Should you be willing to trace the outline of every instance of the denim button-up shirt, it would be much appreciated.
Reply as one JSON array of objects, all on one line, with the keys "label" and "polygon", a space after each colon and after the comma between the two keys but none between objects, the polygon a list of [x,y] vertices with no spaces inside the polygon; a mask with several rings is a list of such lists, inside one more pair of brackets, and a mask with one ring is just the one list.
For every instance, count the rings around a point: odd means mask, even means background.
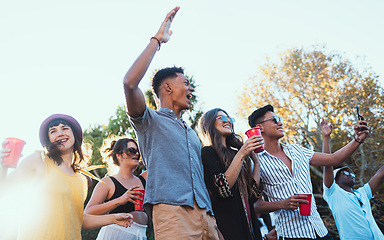
[{"label": "denim button-up shirt", "polygon": [[171,109],[161,108],[157,111],[151,109],[147,107],[142,117],[134,118],[130,117],[130,121],[137,135],[140,151],[148,172],[146,186],[146,190],[144,200],[144,207],[151,212],[151,205],[161,203],[176,205],[186,205],[193,207],[194,198],[199,208],[205,208],[208,212],[212,214],[212,209],[209,195],[204,182],[204,173],[201,158],[201,144],[197,135],[193,129],[179,121],[177,117]]}]

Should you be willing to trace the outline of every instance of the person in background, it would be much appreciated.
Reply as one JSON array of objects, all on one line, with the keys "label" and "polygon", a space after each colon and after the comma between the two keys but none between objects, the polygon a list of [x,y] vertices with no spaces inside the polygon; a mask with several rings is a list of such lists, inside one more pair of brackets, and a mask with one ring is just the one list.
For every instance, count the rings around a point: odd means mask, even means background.
[{"label": "person in background", "polygon": [[[81,228],[96,228],[110,224],[116,224],[126,227],[131,223],[133,216],[125,213],[97,216],[83,213],[83,208],[87,193],[87,179],[78,172],[86,163],[86,158],[82,149],[82,130],[80,124],[72,116],[61,114],[54,114],[43,121],[40,128],[40,141],[47,151],[39,151],[27,156],[7,178],[7,184],[16,194],[14,200],[17,205],[18,212],[12,212],[12,215],[19,216],[19,225],[17,239],[39,240],[44,239],[66,240],[68,239],[81,240]],[[2,157],[7,156],[10,150],[2,149]],[[2,218],[7,217],[2,214]]]},{"label": "person in background", "polygon": [[115,224],[102,227],[96,240],[112,239],[117,240],[146,240],[146,230],[148,222],[148,215],[143,211],[135,211],[135,205],[139,204],[134,200],[143,198],[142,193],[134,190],[136,189],[145,189],[145,181],[143,177],[136,177],[133,173],[139,164],[140,156],[137,144],[133,139],[127,138],[119,138],[121,139],[104,142],[110,146],[103,146],[103,153],[106,154],[104,161],[109,165],[108,169],[112,168],[112,164],[119,167],[118,173],[112,176],[109,176],[102,179],[105,184],[99,182],[96,186],[84,212],[88,214],[101,215],[109,213],[130,213],[133,217],[133,222],[130,228],[125,228]]},{"label": "person in background", "polygon": [[[355,180],[355,174],[351,168],[346,166],[334,170],[332,166],[327,166],[323,168],[323,195],[324,199],[328,204],[332,212],[339,234],[341,240],[384,240],[384,236],[374,219],[372,212],[370,201],[380,185],[383,181],[384,177],[384,166],[382,166],[370,180],[363,186],[354,190]],[[323,135],[323,153],[331,153],[330,140],[330,135],[332,132],[332,125],[326,120],[322,118],[321,125],[321,131]]]},{"label": "person in background", "polygon": [[[260,213],[256,212],[257,219],[258,217],[260,231],[263,238],[263,240],[277,240],[277,235],[275,227],[275,223],[273,213]],[[262,198],[263,200],[267,200],[268,202],[268,199],[265,193],[263,191]]]},{"label": "person in background", "polygon": [[259,127],[264,140],[264,145],[265,151],[258,154],[260,165],[261,177],[269,202],[261,200],[257,201],[255,207],[258,212],[269,212],[273,211],[276,218],[276,229],[279,239],[332,239],[327,230],[317,210],[315,200],[312,196],[310,216],[301,216],[298,209],[300,203],[309,203],[304,199],[306,196],[299,193],[308,193],[312,194],[312,185],[310,175],[310,165],[319,166],[337,165],[341,163],[353,153],[368,135],[369,130],[364,120],[359,121],[360,125],[354,126],[355,134],[355,138],[348,144],[333,154],[317,153],[296,144],[282,144],[278,141],[284,136],[283,125],[283,120],[275,114],[273,107],[270,104],[256,110],[249,116],[248,120],[251,127]]},{"label": "person in background", "polygon": [[152,88],[154,93],[159,99],[159,110],[152,110],[146,104],[143,92],[139,89],[139,84],[146,72],[154,56],[162,44],[168,42],[172,33],[169,28],[179,8],[178,6],[168,13],[160,28],[141,54],[135,61],[126,74],[123,81],[126,101],[127,113],[138,138],[139,147],[147,170],[147,178],[146,193],[144,199],[144,207],[147,213],[152,216],[155,236],[156,240],[169,239],[219,239],[219,234],[213,214],[208,192],[205,185],[203,167],[201,161],[201,143],[196,133],[183,120],[181,116],[182,112],[190,108],[190,99],[194,91],[189,80],[184,74],[182,68],[172,67],[158,70],[152,80]]},{"label": "person in background", "polygon": [[271,213],[256,213],[257,219],[258,217],[260,232],[263,240],[277,240],[277,235],[276,230],[273,225],[271,219]]},{"label": "person in background", "polygon": [[242,240],[262,239],[259,228],[259,223],[254,210],[253,205],[261,195],[262,189],[260,186],[260,165],[254,150],[264,145],[262,136],[252,136],[243,143],[240,136],[234,133],[234,119],[229,116],[225,110],[219,108],[215,108],[205,113],[200,120],[200,131],[209,144],[202,148],[201,152],[204,169],[205,182],[210,194],[214,213],[218,227],[225,240],[231,240],[244,239]]}]

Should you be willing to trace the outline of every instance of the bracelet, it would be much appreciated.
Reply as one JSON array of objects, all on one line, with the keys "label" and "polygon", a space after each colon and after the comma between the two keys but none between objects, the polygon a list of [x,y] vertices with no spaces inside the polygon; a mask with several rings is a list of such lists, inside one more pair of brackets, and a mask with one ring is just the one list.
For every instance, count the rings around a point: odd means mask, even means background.
[{"label": "bracelet", "polygon": [[360,142],[354,137],[354,139],[357,143],[361,144],[365,141]]},{"label": "bracelet", "polygon": [[159,51],[161,46],[161,44],[160,40],[155,37],[151,37],[151,40],[154,39],[157,41],[159,46],[157,51]]}]

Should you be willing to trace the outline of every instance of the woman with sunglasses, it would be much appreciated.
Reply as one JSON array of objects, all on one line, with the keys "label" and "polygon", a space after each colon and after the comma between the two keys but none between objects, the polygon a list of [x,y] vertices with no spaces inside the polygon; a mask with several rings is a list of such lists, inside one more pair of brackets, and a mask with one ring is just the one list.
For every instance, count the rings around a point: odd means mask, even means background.
[{"label": "woman with sunglasses", "polygon": [[[72,116],[61,114],[54,114],[43,121],[40,127],[40,142],[45,147],[45,151],[38,151],[25,158],[7,178],[7,188],[2,197],[6,198],[8,194],[13,198],[11,202],[0,202],[1,212],[1,218],[11,220],[18,216],[18,228],[17,239],[39,240],[44,239],[64,240],[68,239],[81,240],[81,228],[96,228],[110,224],[117,224],[126,227],[130,224],[133,215],[122,213],[106,216],[99,216],[87,214],[83,214],[83,208],[87,193],[87,179],[79,173],[82,167],[86,165],[86,155],[83,149],[82,142],[83,136],[80,124]],[[3,157],[9,154],[10,149],[1,149]],[[2,239],[16,239],[15,236],[3,236]],[[6,210],[11,210],[11,216],[7,216]],[[1,223],[2,228],[7,226]]]},{"label": "woman with sunglasses", "polygon": [[129,213],[133,215],[133,222],[130,228],[124,228],[115,224],[103,227],[100,231],[97,240],[106,239],[123,240],[142,240],[146,239],[146,231],[148,220],[147,214],[143,211],[135,211],[135,205],[139,204],[134,199],[143,199],[143,193],[134,190],[145,189],[145,181],[143,177],[134,175],[134,170],[138,167],[139,163],[140,155],[137,144],[133,139],[125,138],[111,141],[109,145],[108,140],[104,143],[104,158],[110,172],[113,166],[118,166],[118,170],[117,174],[103,178],[104,184],[98,182],[89,201],[84,213],[101,215],[109,213]]},{"label": "woman with sunglasses", "polygon": [[254,136],[248,139],[243,143],[241,137],[234,133],[233,123],[234,119],[228,116],[227,112],[219,108],[215,108],[205,113],[200,120],[200,129],[205,139],[210,144],[202,148],[202,159],[204,168],[205,182],[211,198],[214,213],[218,227],[225,240],[238,239],[261,239],[259,222],[254,211],[253,204],[261,195],[260,180],[260,165],[257,157],[253,151],[263,145],[263,138],[260,136]]}]

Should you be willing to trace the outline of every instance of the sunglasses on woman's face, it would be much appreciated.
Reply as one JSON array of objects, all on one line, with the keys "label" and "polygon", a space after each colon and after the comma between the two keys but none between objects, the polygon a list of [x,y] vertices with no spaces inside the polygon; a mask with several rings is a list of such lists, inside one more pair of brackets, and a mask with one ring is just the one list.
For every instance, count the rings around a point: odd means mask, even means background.
[{"label": "sunglasses on woman's face", "polygon": [[231,117],[224,115],[220,115],[222,116],[217,116],[216,120],[217,119],[218,119],[222,121],[222,122],[226,122],[230,121],[230,123],[234,123],[235,121],[235,119]]},{"label": "sunglasses on woman's face", "polygon": [[132,156],[130,155],[134,155],[140,151],[136,148],[132,147],[131,147],[127,149],[126,154]]}]

